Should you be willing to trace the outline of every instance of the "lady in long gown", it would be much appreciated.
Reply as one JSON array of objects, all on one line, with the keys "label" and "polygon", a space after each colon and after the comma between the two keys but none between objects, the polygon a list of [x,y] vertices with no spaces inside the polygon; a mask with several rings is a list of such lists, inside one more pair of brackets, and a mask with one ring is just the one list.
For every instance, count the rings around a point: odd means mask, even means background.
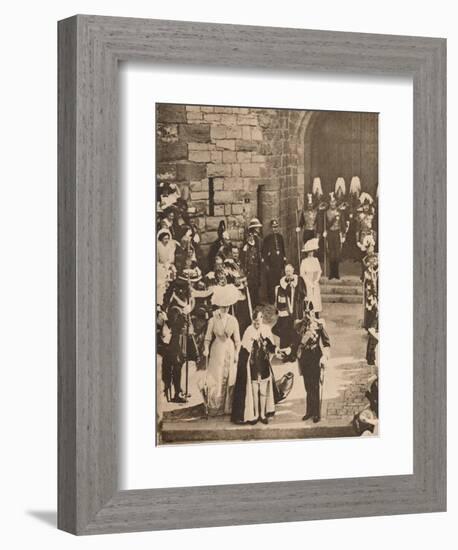
[{"label": "lady in long gown", "polygon": [[322,309],[321,293],[319,284],[322,272],[320,264],[318,260],[314,255],[314,251],[319,249],[318,239],[310,239],[304,246],[302,250],[307,256],[302,261],[300,267],[300,274],[306,286],[307,300],[312,302],[315,313],[318,317]]},{"label": "lady in long gown", "polygon": [[215,312],[213,317],[209,320],[204,342],[204,356],[208,357],[207,373],[206,377],[208,414],[212,416],[227,414],[231,412],[232,395],[236,374],[236,361],[240,345],[239,327],[236,318],[228,313],[229,306],[221,306]]}]

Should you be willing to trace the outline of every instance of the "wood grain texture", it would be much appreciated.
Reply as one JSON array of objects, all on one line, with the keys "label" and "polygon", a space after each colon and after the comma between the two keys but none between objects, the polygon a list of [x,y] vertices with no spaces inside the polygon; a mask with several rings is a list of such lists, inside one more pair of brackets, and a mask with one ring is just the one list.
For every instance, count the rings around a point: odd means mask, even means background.
[{"label": "wood grain texture", "polygon": [[[84,534],[276,522],[445,510],[446,492],[446,224],[445,213],[446,191],[446,65],[445,40],[433,38],[393,36],[89,16],[76,16],[59,23],[59,491],[58,514],[60,528],[76,534]],[[119,271],[118,104],[117,73],[119,61],[141,61],[179,66],[206,65],[218,70],[230,67],[240,71],[334,71],[367,74],[412,74],[414,84],[414,475],[382,477],[127,491],[118,491],[117,413],[119,353]]]}]

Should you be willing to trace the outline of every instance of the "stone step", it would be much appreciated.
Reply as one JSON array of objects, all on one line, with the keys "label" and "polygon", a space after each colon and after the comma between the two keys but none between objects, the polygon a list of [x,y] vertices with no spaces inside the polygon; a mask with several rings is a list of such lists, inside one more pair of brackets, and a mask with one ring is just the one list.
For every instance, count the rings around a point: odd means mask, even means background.
[{"label": "stone step", "polygon": [[362,295],[362,285],[355,286],[337,285],[332,285],[329,283],[324,285],[320,285],[322,295],[323,294],[331,294],[352,295]]},{"label": "stone step", "polygon": [[321,293],[322,303],[344,303],[361,304],[363,303],[363,299],[362,295],[348,294],[341,294]]},{"label": "stone step", "polygon": [[361,281],[359,276],[346,276],[339,279],[330,279],[326,277],[320,277],[320,285],[327,285],[327,284],[335,286],[361,286]]},{"label": "stone step", "polygon": [[321,438],[352,437],[357,436],[349,419],[328,421],[324,419],[316,424],[310,422],[296,422],[288,424],[275,425],[275,420],[267,426],[259,423],[254,426],[236,426],[228,422],[223,428],[212,420],[197,422],[163,422],[160,444],[167,444],[209,442],[216,442],[261,440]]}]

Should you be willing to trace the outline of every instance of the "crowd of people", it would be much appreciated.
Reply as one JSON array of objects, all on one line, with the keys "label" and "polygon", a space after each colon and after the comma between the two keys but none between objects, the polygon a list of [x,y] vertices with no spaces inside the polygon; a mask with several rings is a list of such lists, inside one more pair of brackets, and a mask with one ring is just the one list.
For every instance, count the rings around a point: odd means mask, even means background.
[{"label": "crowd of people", "polygon": [[[189,363],[194,362],[206,375],[201,389],[208,416],[229,415],[233,423],[268,423],[277,403],[285,397],[292,382],[288,376],[275,380],[271,363],[273,356],[285,362],[298,361],[307,396],[304,419],[317,422],[321,419],[320,387],[331,344],[322,315],[320,284],[322,265],[329,268],[329,279],[340,279],[339,265],[343,258],[351,258],[361,264],[361,276],[364,292],[364,325],[369,334],[367,354],[369,365],[374,363],[375,338],[369,338],[378,328],[378,277],[376,208],[371,196],[355,188],[347,196],[338,184],[326,201],[315,179],[303,210],[297,218],[296,234],[298,259],[288,258],[278,219],[270,220],[270,233],[262,237],[262,222],[255,217],[248,221],[242,244],[232,241],[224,221],[220,222],[216,238],[205,255],[202,250],[198,226],[193,212],[175,184],[160,183],[158,189],[157,276],[157,339],[162,371],[163,391],[168,402],[186,403],[189,393]],[[266,303],[276,312],[273,318],[266,319]],[[261,298],[261,281],[265,282],[265,297]]]}]

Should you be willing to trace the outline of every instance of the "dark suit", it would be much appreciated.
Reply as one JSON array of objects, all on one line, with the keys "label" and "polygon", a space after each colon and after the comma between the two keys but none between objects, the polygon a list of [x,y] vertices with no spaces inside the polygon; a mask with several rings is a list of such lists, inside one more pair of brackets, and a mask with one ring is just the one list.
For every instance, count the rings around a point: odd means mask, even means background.
[{"label": "dark suit", "polygon": [[296,328],[298,330],[301,340],[298,351],[299,365],[300,372],[303,377],[306,394],[306,414],[315,417],[320,417],[320,377],[321,371],[320,360],[323,354],[321,347],[330,347],[330,342],[328,334],[320,323],[316,329],[311,331],[307,329],[308,323],[301,321]]},{"label": "dark suit", "polygon": [[275,288],[279,283],[281,277],[282,277],[286,259],[284,240],[281,234],[277,233],[271,233],[264,238],[262,246],[262,259],[266,267],[267,289],[269,303],[273,304],[275,300]]}]

